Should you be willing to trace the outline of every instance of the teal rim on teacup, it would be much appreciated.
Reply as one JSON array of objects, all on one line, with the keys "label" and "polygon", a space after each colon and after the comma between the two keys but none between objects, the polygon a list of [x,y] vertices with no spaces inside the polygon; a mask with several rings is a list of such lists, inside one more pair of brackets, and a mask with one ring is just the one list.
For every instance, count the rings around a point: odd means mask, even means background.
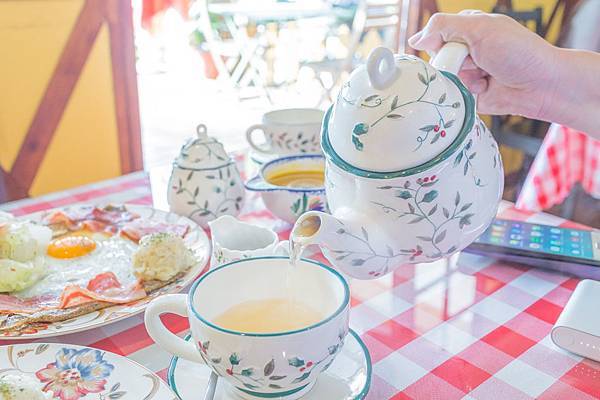
[{"label": "teal rim on teacup", "polygon": [[236,264],[246,262],[250,260],[254,261],[264,259],[280,259],[288,261],[290,257],[280,256],[265,256],[261,257],[255,257],[234,261],[216,268],[206,273],[194,282],[189,292],[188,299],[188,306],[196,318],[206,325],[218,331],[234,335],[253,337],[275,337],[291,335],[317,328],[332,320],[345,310],[349,303],[350,297],[350,290],[347,282],[340,273],[332,268],[313,260],[302,258],[299,260],[316,265],[326,270],[335,276],[342,284],[344,291],[344,298],[341,305],[336,310],[336,311],[317,323],[301,329],[274,333],[250,333],[231,330],[221,327],[209,321],[205,318],[201,316],[194,306],[193,301],[197,289],[201,282],[211,275],[225,268],[231,267]]},{"label": "teal rim on teacup", "polygon": [[322,123],[321,142],[323,152],[329,161],[341,169],[352,174],[360,177],[376,179],[389,179],[409,176],[423,172],[431,168],[445,160],[454,154],[459,148],[473,128],[475,120],[475,100],[473,96],[462,83],[456,75],[446,71],[439,71],[455,84],[461,93],[465,103],[465,120],[457,137],[446,149],[426,163],[413,167],[397,171],[381,172],[368,170],[359,168],[351,164],[342,158],[334,149],[329,139],[328,127],[333,108],[332,105],[327,111]]},{"label": "teal rim on teacup", "polygon": [[[350,329],[348,333],[353,337],[360,346],[365,355],[366,365],[366,381],[360,393],[350,400],[363,400],[367,395],[370,389],[372,378],[372,362],[369,350],[364,342],[354,330]],[[174,355],[171,359],[167,373],[167,382],[170,387],[180,399],[182,398],[177,386],[175,378],[175,373],[177,366],[177,364],[180,358]],[[192,334],[187,334],[183,340],[189,341],[192,337]]]}]

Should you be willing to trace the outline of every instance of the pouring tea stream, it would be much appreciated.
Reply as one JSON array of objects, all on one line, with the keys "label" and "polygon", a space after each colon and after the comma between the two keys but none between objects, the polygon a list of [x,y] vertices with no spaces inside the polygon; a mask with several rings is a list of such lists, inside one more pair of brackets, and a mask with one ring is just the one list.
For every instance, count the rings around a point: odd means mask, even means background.
[{"label": "pouring tea stream", "polygon": [[432,61],[431,65],[416,57],[405,55],[393,55],[390,50],[380,47],[372,51],[365,65],[354,70],[342,88],[334,104],[327,112],[322,125],[322,145],[326,160],[325,186],[331,214],[311,211],[300,216],[292,231],[292,253],[310,244],[318,244],[326,257],[335,267],[354,277],[365,279],[378,277],[405,263],[432,262],[461,250],[483,233],[496,214],[503,188],[503,172],[498,147],[490,132],[476,114],[474,98],[456,75],[468,53],[466,45],[451,42],[446,44]]}]

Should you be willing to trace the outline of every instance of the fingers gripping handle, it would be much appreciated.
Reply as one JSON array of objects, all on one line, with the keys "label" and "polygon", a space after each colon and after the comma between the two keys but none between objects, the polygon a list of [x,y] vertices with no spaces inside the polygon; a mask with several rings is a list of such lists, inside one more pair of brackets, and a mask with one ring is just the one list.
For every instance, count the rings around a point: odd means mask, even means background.
[{"label": "fingers gripping handle", "polygon": [[457,42],[449,42],[445,44],[431,61],[431,65],[438,70],[446,71],[457,75],[465,59],[469,53],[469,49],[465,44]]},{"label": "fingers gripping handle", "polygon": [[161,348],[174,355],[194,362],[205,363],[193,343],[194,342],[187,342],[178,336],[170,332],[161,321],[160,316],[165,313],[173,313],[182,316],[187,317],[188,313],[187,308],[187,295],[181,294],[174,294],[160,297],[152,301],[147,308],[145,314],[145,325],[150,336]]}]

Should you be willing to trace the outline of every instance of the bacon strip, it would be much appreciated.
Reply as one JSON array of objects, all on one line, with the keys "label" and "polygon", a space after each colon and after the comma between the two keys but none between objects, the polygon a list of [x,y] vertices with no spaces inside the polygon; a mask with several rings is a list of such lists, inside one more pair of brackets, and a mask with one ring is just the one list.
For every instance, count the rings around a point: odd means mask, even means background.
[{"label": "bacon strip", "polygon": [[63,290],[58,308],[64,309],[95,301],[99,301],[117,304],[123,304],[138,300],[145,298],[147,294],[139,283],[125,287],[121,285],[115,275],[111,271],[97,276],[89,282],[87,288],[82,288],[76,285],[69,285]]},{"label": "bacon strip", "polygon": [[67,285],[59,297],[50,294],[23,300],[11,295],[0,294],[0,314],[29,314],[44,310],[53,309],[64,309],[96,301],[100,301],[115,304],[123,304],[139,300],[145,298],[147,294],[139,282],[124,288],[112,272],[106,272],[98,275],[89,282],[86,288],[82,288],[76,285]]},{"label": "bacon strip", "polygon": [[124,207],[107,206],[103,208],[88,206],[84,206],[73,210],[66,211],[60,210],[53,213],[46,218],[47,225],[62,226],[71,231],[76,231],[86,229],[95,232],[104,232],[114,234],[118,231],[119,225],[138,219],[139,215],[129,211]]},{"label": "bacon strip", "polygon": [[4,294],[0,294],[0,314],[23,313],[31,313],[45,309],[56,308],[59,304],[58,299],[52,295],[47,295],[35,297],[24,300],[18,298],[14,296]]},{"label": "bacon strip", "polygon": [[138,243],[141,238],[149,234],[166,232],[175,234],[183,238],[187,235],[190,229],[189,225],[170,224],[159,222],[142,220],[138,219],[130,222],[124,225],[121,230],[121,234],[136,243]]},{"label": "bacon strip", "polygon": [[136,214],[129,211],[124,207],[108,206],[102,209],[95,207],[92,212],[92,216],[94,220],[103,222],[109,224],[116,225],[131,221],[140,217]]}]

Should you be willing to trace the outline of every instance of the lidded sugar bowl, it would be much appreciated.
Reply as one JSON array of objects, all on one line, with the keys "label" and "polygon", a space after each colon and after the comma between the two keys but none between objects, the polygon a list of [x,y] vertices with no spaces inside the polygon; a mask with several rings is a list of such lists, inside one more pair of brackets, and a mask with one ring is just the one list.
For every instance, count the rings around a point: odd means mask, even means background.
[{"label": "lidded sugar bowl", "polygon": [[406,55],[393,55],[390,50],[380,47],[371,51],[366,64],[354,70],[342,88],[334,104],[327,112],[322,125],[322,145],[326,160],[326,191],[331,215],[313,211],[302,215],[294,227],[293,235],[299,243],[319,245],[330,262],[349,275],[364,279],[378,277],[405,263],[432,262],[461,250],[482,234],[495,216],[503,188],[503,169],[497,145],[490,132],[476,114],[474,98],[456,75],[468,53],[467,47],[459,43],[447,43],[429,65],[418,57]]},{"label": "lidded sugar bowl", "polygon": [[168,201],[171,211],[189,217],[204,228],[208,227],[208,222],[214,220],[223,215],[238,215],[243,204],[244,196],[244,187],[237,167],[234,160],[229,157],[221,143],[214,138],[208,136],[206,126],[201,124],[197,128],[197,137],[189,139],[182,147],[180,153],[173,163],[173,168],[168,187]]}]

